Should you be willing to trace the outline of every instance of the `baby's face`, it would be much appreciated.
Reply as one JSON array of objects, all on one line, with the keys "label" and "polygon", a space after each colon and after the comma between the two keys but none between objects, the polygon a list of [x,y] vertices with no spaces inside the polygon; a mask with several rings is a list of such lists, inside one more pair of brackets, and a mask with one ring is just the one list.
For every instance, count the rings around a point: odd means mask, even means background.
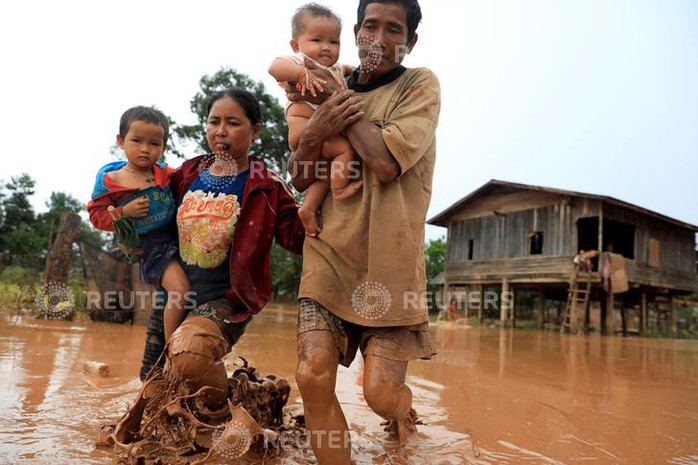
[{"label": "baby's face", "polygon": [[325,17],[306,18],[303,30],[297,40],[297,44],[298,50],[310,58],[325,66],[330,66],[336,63],[339,57],[341,28],[339,24],[333,19]]}]

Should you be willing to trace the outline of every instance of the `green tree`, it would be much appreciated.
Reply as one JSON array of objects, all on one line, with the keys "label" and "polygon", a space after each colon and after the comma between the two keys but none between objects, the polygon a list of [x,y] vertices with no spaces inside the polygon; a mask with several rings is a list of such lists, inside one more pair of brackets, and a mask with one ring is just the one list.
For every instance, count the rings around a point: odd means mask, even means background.
[{"label": "green tree", "polygon": [[76,199],[69,194],[61,192],[52,192],[49,199],[45,204],[49,210],[38,215],[37,220],[41,229],[42,234],[48,237],[53,229],[53,234],[56,234],[59,225],[61,213],[66,212],[78,213],[83,210],[83,206],[81,202]]},{"label": "green tree", "polygon": [[29,199],[34,193],[35,182],[27,173],[12,177],[10,182],[6,184],[4,188],[6,192],[3,199],[2,206],[3,213],[0,228],[0,251],[5,251],[15,254],[29,253],[40,250],[41,245],[37,235],[31,231],[37,220]]},{"label": "green tree", "polygon": [[198,123],[191,125],[180,125],[171,119],[171,124],[173,136],[169,151],[179,157],[184,159],[183,148],[194,145],[196,151],[203,153],[210,153],[206,139],[205,128],[207,115],[206,107],[212,95],[221,90],[231,87],[239,87],[247,89],[255,95],[259,100],[262,113],[262,129],[258,140],[250,148],[250,155],[262,159],[270,169],[281,173],[290,154],[287,142],[287,125],[283,108],[276,98],[267,93],[263,84],[231,68],[224,67],[212,75],[203,76],[199,81],[200,89],[194,96],[190,102],[191,111],[196,115]]},{"label": "green tree", "polygon": [[274,242],[271,251],[271,263],[272,267],[271,282],[273,293],[272,297],[276,299],[285,300],[292,300],[297,297],[302,269],[302,261],[301,256],[290,253]]},{"label": "green tree", "polygon": [[30,202],[29,198],[34,195],[35,182],[28,174],[24,173],[20,175],[12,177],[10,182],[6,184],[5,188],[9,194],[4,202],[4,222],[3,226],[6,230],[23,225],[32,225],[35,219],[35,214]]},{"label": "green tree", "polygon": [[[47,211],[38,215],[37,219],[38,227],[41,228],[41,233],[46,239],[45,243],[48,248],[51,234],[56,235],[60,222],[60,217],[63,212],[69,212],[79,214],[85,210],[83,203],[69,194],[62,192],[52,192],[49,199],[46,203]],[[106,242],[104,235],[100,232],[94,229],[86,220],[81,221],[81,230],[80,239],[91,243],[99,247],[103,247]]]},{"label": "green tree", "polygon": [[432,279],[440,273],[444,271],[445,267],[445,261],[446,245],[445,238],[442,238],[428,241],[425,247],[426,275],[428,279]]},{"label": "green tree", "polygon": [[[444,238],[433,240],[431,240],[426,243],[424,252],[425,256],[427,280],[431,280],[445,269],[445,263],[446,243]],[[439,299],[437,298],[439,287],[438,285],[427,284],[427,301],[436,309],[438,304],[445,305],[445,302],[439,302]]]}]

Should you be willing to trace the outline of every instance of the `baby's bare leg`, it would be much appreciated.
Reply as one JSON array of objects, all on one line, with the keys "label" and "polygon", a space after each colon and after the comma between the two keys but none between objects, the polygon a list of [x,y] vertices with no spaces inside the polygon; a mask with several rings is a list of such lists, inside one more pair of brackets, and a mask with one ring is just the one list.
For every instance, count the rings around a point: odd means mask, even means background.
[{"label": "baby's bare leg", "polygon": [[363,186],[363,182],[360,178],[359,163],[354,150],[347,139],[341,136],[337,136],[326,140],[323,144],[322,151],[323,158],[328,159],[332,159],[331,172],[331,179],[330,183],[334,200],[344,200],[349,198],[359,192]]},{"label": "baby's bare leg", "polygon": [[166,341],[169,341],[171,335],[182,322],[184,319],[184,302],[187,294],[191,288],[187,277],[183,270],[177,261],[173,259],[169,262],[164,271],[161,280],[161,284],[168,294],[167,302],[164,311],[164,329]]},{"label": "baby's bare leg", "polygon": [[317,180],[308,187],[307,193],[303,204],[299,209],[298,214],[305,229],[307,234],[312,237],[316,237],[319,233],[321,229],[318,224],[317,217],[317,213],[330,189],[330,183],[326,180]]}]

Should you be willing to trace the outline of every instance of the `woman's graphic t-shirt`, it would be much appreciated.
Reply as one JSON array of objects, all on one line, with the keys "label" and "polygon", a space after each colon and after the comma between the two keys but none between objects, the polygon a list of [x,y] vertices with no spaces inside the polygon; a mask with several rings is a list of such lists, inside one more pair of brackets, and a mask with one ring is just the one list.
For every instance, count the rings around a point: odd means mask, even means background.
[{"label": "woman's graphic t-shirt", "polygon": [[216,177],[204,170],[192,183],[183,197],[177,213],[181,264],[191,283],[195,298],[199,302],[222,298],[229,287],[229,264],[232,241],[242,202],[242,198],[249,170],[234,176]]}]

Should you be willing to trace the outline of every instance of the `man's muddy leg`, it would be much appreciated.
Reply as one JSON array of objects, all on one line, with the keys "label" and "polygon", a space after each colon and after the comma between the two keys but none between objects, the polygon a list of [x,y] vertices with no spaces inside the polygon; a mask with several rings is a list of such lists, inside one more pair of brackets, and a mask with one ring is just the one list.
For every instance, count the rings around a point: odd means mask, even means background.
[{"label": "man's muddy leg", "polygon": [[416,415],[411,412],[412,400],[412,392],[405,383],[405,379],[408,362],[404,361],[394,361],[373,355],[366,355],[364,371],[364,396],[370,408],[378,415],[389,421],[392,431],[397,434],[401,444],[405,443],[416,430],[415,425]]},{"label": "man's muddy leg", "polygon": [[309,430],[312,448],[320,465],[350,465],[351,447],[347,423],[335,394],[336,379],[339,356],[332,333],[328,331],[315,330],[302,333],[298,336],[298,364],[296,374],[296,380],[303,399],[306,425]]}]

